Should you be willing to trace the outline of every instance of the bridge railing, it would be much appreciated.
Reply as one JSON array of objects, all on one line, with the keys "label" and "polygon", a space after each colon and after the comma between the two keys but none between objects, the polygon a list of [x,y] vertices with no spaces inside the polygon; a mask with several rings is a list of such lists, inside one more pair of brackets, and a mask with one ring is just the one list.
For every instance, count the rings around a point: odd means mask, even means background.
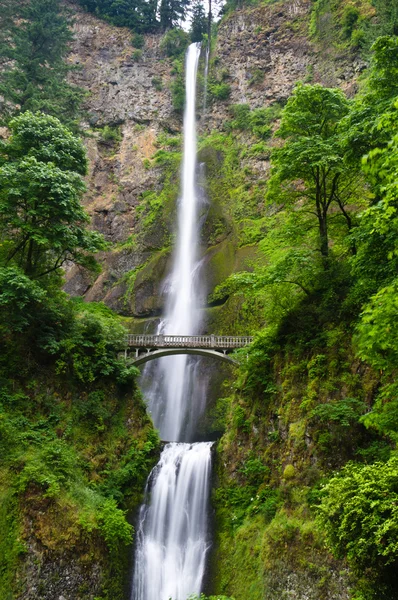
[{"label": "bridge railing", "polygon": [[161,334],[157,335],[147,335],[143,334],[139,335],[129,334],[126,340],[128,346],[136,348],[142,347],[147,348],[209,348],[230,349],[241,348],[246,346],[252,342],[253,337],[249,336],[219,336],[213,335],[185,336],[165,335]]}]

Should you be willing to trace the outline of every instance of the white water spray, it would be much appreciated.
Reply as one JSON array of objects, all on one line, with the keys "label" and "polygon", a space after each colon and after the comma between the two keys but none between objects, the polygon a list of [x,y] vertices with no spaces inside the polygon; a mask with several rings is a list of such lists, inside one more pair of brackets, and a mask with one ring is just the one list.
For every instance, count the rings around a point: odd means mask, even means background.
[{"label": "white water spray", "polygon": [[[192,594],[201,593],[209,542],[207,518],[210,484],[211,458],[211,443],[168,443],[163,450],[160,460],[148,479],[145,502],[140,509],[131,600],[186,600]],[[196,78],[201,46],[193,43],[188,50],[186,60],[186,104],[184,118],[184,151],[181,195],[178,206],[178,233],[172,273],[168,279],[168,294],[165,317],[160,326],[159,332],[176,335],[193,335],[199,331],[199,265],[197,253],[198,223],[198,196],[196,188]],[[192,439],[193,427],[203,408],[203,388],[200,387],[196,364],[188,361],[186,354],[161,359],[159,378],[147,395],[154,423],[159,430],[162,439],[175,442]]]}]

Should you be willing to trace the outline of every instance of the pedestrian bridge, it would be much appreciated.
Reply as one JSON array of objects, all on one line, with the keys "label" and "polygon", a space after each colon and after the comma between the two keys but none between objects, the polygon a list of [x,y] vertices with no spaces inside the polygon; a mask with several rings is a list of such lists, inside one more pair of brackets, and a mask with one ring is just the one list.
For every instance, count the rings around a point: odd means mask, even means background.
[{"label": "pedestrian bridge", "polygon": [[221,336],[209,335],[189,336],[167,335],[160,334],[158,335],[128,335],[126,340],[127,346],[125,353],[126,358],[130,358],[131,363],[137,366],[159,357],[181,354],[189,354],[212,357],[236,364],[240,363],[235,359],[228,354],[236,349],[246,347],[252,342],[253,338],[249,336]]}]

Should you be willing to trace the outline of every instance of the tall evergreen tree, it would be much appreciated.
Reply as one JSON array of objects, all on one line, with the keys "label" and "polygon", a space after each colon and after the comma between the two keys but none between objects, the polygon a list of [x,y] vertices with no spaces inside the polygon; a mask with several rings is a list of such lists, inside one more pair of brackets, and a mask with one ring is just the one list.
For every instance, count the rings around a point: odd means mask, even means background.
[{"label": "tall evergreen tree", "polygon": [[190,9],[191,19],[191,24],[190,35],[192,42],[200,42],[207,31],[208,25],[208,19],[203,5],[202,0],[195,0],[192,4]]},{"label": "tall evergreen tree", "polygon": [[187,10],[189,5],[189,0],[161,0],[160,9],[160,26],[163,31],[165,31],[174,27],[180,22],[184,20],[187,14]]},{"label": "tall evergreen tree", "polygon": [[392,0],[372,0],[377,12],[377,24],[374,25],[373,29],[376,30],[372,33],[377,36],[382,35],[398,35],[398,5],[396,1]]},{"label": "tall evergreen tree", "polygon": [[70,85],[66,79],[70,68],[65,59],[72,36],[69,25],[67,12],[61,5],[59,0],[31,0],[20,5],[13,4],[6,0],[0,0],[0,7],[2,14],[2,40],[0,37],[0,60],[3,66],[0,76],[0,93],[4,98],[2,110],[3,117],[7,119],[18,111],[42,111],[56,116],[70,125],[76,118],[83,93],[78,87]]}]

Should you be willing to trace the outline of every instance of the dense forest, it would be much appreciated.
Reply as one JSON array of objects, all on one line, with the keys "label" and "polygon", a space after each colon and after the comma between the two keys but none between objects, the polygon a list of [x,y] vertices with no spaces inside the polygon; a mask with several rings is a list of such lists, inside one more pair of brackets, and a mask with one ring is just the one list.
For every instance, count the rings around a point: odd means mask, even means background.
[{"label": "dense forest", "polygon": [[[157,314],[161,285],[172,240],[181,160],[181,114],[184,105],[183,54],[191,40],[211,47],[208,81],[200,74],[199,161],[204,165],[206,181],[202,186],[211,207],[203,218],[202,244],[211,269],[205,310],[207,333],[255,336],[250,348],[238,351],[242,359],[212,401],[202,428],[217,434],[212,501],[215,536],[208,577],[209,598],[242,600],[311,599],[393,600],[398,597],[398,383],[398,5],[388,0],[303,0],[303,13],[290,11],[290,0],[226,0],[219,23],[212,21],[212,9],[187,0],[79,0],[80,7],[58,0],[0,1],[0,532],[0,599],[125,599],[134,527],[131,519],[142,498],[146,479],[158,457],[161,445],[137,384],[139,371],[124,358],[126,332],[140,331],[142,321]],[[93,143],[106,169],[111,194],[127,195],[115,168],[127,139],[135,155],[149,144],[150,117],[132,120],[137,142],[132,146],[124,120],[94,121],[90,87],[81,76],[83,60],[69,60],[77,22],[87,13],[110,28],[126,27],[132,69],[143,70],[155,45],[162,76],[150,73],[150,92],[171,105],[172,118],[161,120],[155,108],[156,138],[131,175],[150,178],[133,203],[134,223],[122,240],[95,224],[99,213],[87,200],[106,192],[92,184]],[[235,102],[236,86],[223,51],[236,19],[249,19],[259,46],[278,30],[313,49],[318,65],[307,64],[288,92],[270,100],[266,93],[268,72],[255,66],[246,77],[249,101]],[[66,293],[76,271],[88,282],[83,293]],[[330,75],[341,63],[358,66],[336,84]],[[132,266],[114,275],[111,267],[119,256],[130,257]],[[111,293],[123,289],[117,304]],[[180,27],[188,19],[189,33]]]}]

